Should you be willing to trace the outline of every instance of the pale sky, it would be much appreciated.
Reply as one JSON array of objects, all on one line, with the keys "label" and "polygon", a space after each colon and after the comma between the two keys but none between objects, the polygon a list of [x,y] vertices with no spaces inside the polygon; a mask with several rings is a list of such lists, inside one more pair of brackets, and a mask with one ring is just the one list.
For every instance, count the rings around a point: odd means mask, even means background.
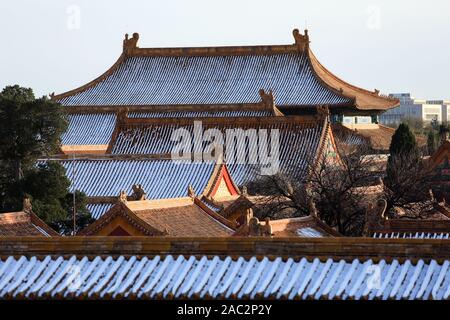
[{"label": "pale sky", "polygon": [[0,88],[10,84],[32,87],[38,96],[54,92],[59,93],[75,88],[92,80],[108,69],[118,58],[122,50],[122,41],[125,33],[140,32],[139,47],[166,47],[277,44],[293,44],[292,29],[297,27],[302,30],[307,26],[310,33],[311,47],[318,58],[328,69],[348,82],[370,90],[379,89],[384,93],[397,92],[411,92],[414,97],[424,99],[450,99],[450,0],[444,0],[326,0],[268,1],[228,0],[224,1],[202,0],[170,0],[158,1],[132,0],[124,1],[102,0],[16,0],[0,2]]}]

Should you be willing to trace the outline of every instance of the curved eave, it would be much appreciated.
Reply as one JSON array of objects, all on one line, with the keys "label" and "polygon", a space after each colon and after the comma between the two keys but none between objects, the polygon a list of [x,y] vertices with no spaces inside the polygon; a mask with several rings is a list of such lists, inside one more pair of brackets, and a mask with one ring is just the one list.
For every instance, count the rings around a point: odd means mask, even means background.
[{"label": "curved eave", "polygon": [[56,95],[51,96],[51,100],[55,101],[59,101],[65,98],[87,90],[92,87],[93,87],[108,77],[119,67],[121,63],[125,60],[126,56],[123,52],[117,60],[108,70],[98,77],[84,85],[66,92]]},{"label": "curved eave", "polygon": [[332,73],[321,64],[310,49],[308,49],[308,54],[312,68],[321,81],[332,90],[347,98],[353,99],[355,102],[355,107],[360,110],[387,110],[399,106],[400,103],[398,99],[390,98],[381,96],[376,92],[369,91],[350,84],[339,78]]}]

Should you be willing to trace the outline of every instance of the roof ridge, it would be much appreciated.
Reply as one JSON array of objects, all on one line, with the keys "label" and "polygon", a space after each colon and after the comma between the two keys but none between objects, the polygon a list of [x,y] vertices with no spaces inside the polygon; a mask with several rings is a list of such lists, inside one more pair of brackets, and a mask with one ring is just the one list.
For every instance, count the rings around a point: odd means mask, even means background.
[{"label": "roof ridge", "polygon": [[143,233],[147,235],[154,235],[159,233],[160,236],[164,234],[164,230],[160,230],[150,225],[132,211],[125,203],[121,202],[117,202],[104,214],[98,219],[77,233],[78,236],[88,236],[94,234],[100,230],[111,221],[115,218],[119,216],[124,218],[132,225]]},{"label": "roof ridge", "polygon": [[249,45],[227,46],[209,46],[187,47],[167,47],[139,48],[137,44],[139,40],[139,33],[134,32],[131,39],[127,33],[123,41],[123,54],[128,57],[151,56],[184,56],[224,56],[247,55],[264,55],[290,53],[304,53],[309,46],[309,40],[308,29],[305,30],[303,36],[298,29],[294,29],[292,33],[295,41],[294,44],[282,45]]},{"label": "roof ridge", "polygon": [[31,222],[31,215],[29,212],[21,211],[15,211],[17,212],[12,212],[0,213],[0,222],[5,221],[3,222],[14,223],[18,223],[16,222],[12,222],[11,219],[23,218],[27,218],[19,222]]},{"label": "roof ridge", "polygon": [[295,44],[281,44],[279,45],[248,45],[226,46],[204,46],[182,47],[150,47],[142,48],[136,47],[130,50],[126,54],[127,57],[144,57],[153,56],[158,57],[162,56],[175,57],[181,57],[212,56],[226,56],[249,55],[263,55],[280,54],[299,53],[298,48]]}]

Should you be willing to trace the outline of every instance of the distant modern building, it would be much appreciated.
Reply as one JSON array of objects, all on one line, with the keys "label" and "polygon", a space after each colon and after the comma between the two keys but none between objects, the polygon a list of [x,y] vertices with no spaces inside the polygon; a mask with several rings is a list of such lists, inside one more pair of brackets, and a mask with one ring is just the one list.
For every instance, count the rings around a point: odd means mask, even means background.
[{"label": "distant modern building", "polygon": [[388,110],[380,116],[380,123],[387,124],[398,123],[406,119],[415,119],[422,120],[426,122],[436,121],[439,122],[445,122],[450,120],[449,108],[450,104],[450,100],[426,100],[416,99],[409,93],[395,93],[389,95],[400,100],[400,106]]}]

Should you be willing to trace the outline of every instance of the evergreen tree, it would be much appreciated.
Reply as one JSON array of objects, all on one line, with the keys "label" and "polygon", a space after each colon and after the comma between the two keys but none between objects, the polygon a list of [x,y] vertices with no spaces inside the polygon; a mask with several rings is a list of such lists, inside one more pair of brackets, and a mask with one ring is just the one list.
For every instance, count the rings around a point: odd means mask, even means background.
[{"label": "evergreen tree", "polygon": [[409,128],[407,124],[401,123],[395,132],[392,138],[389,150],[391,157],[398,155],[404,155],[416,152],[417,148],[415,137]]},{"label": "evergreen tree", "polygon": [[388,206],[388,211],[394,207],[401,207],[405,208],[414,203],[420,203],[426,200],[428,196],[429,185],[429,181],[420,152],[416,144],[415,138],[409,128],[406,124],[401,124],[393,135],[390,147],[390,155],[387,163],[385,183],[385,196]]},{"label": "evergreen tree", "polygon": [[60,136],[67,128],[68,124],[62,106],[52,101],[45,97],[35,99],[33,92],[30,88],[23,88],[16,85],[14,86],[6,86],[0,94],[0,158],[2,162],[2,166],[6,171],[10,179],[16,182],[23,177],[23,171],[33,165],[39,157],[55,153],[58,149],[60,144]]},{"label": "evergreen tree", "polygon": [[[72,216],[73,210],[66,200],[73,197],[69,190],[70,182],[66,176],[65,168],[55,161],[36,165],[38,158],[56,153],[60,146],[60,136],[67,128],[68,124],[63,107],[45,97],[35,99],[32,89],[15,86],[7,86],[0,94],[0,212],[21,210],[24,196],[30,196],[34,212],[47,223],[53,226],[61,226],[57,231],[67,232],[62,226]],[[85,195],[76,191],[76,195],[80,202],[77,208],[81,215],[88,215],[79,220],[84,222],[90,219],[86,207]]]},{"label": "evergreen tree", "polygon": [[413,163],[419,161],[419,154],[414,135],[410,130],[407,124],[402,123],[396,130],[392,138],[389,150],[390,154],[388,160],[386,171],[387,175],[386,180],[387,184],[393,186],[398,179],[398,166],[403,164],[409,166]]}]

